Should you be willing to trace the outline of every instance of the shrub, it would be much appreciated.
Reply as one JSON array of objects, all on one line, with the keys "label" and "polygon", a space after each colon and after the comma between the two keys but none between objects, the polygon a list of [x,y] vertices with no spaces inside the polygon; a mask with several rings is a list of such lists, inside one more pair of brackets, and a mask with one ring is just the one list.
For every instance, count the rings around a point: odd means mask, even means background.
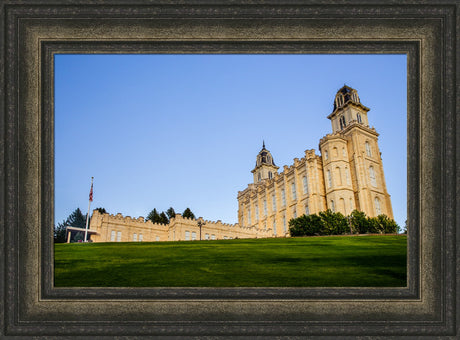
[{"label": "shrub", "polygon": [[352,210],[354,211],[350,214],[350,223],[352,227],[353,231],[353,232],[361,234],[368,232],[369,227],[369,223],[366,215],[364,212],[356,210]]}]

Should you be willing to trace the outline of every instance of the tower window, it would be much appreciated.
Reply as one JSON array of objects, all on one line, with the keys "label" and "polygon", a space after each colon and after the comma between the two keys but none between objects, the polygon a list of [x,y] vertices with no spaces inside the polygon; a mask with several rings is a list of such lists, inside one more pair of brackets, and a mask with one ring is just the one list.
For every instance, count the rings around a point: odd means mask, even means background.
[{"label": "tower window", "polygon": [[376,215],[380,215],[381,214],[381,210],[380,201],[378,197],[375,197],[374,202],[375,205]]},{"label": "tower window", "polygon": [[285,190],[283,188],[281,192],[282,198],[282,206],[285,206],[286,204]]},{"label": "tower window", "polygon": [[296,200],[297,196],[296,198],[296,190],[295,183],[294,181],[291,185],[292,199],[292,200]]},{"label": "tower window", "polygon": [[330,170],[327,170],[327,174],[328,186],[331,187],[332,185],[332,178]]},{"label": "tower window", "polygon": [[249,207],[248,212],[247,216],[248,214],[248,225],[251,225],[251,210]]},{"label": "tower window", "polygon": [[268,173],[268,178],[271,179],[272,179],[272,173],[270,170]]},{"label": "tower window", "polygon": [[263,201],[264,214],[266,217],[267,213],[267,204],[266,200]]},{"label": "tower window", "polygon": [[325,160],[328,160],[328,152],[326,149],[324,154]]},{"label": "tower window", "polygon": [[357,115],[357,119],[358,123],[362,123],[362,119],[360,114],[358,112]]},{"label": "tower window", "polygon": [[335,204],[333,200],[331,200],[331,211],[334,212],[335,212]]},{"label": "tower window", "polygon": [[346,127],[345,117],[343,116],[341,116],[339,120],[340,124],[340,128],[342,129]]},{"label": "tower window", "polygon": [[336,182],[337,180],[337,185],[342,185],[342,182],[341,171],[339,167],[336,167],[337,178]]},{"label": "tower window", "polygon": [[367,156],[372,157],[372,154],[369,142],[366,141],[365,143],[365,147]]},{"label": "tower window", "polygon": [[272,209],[275,213],[276,209],[276,199],[275,194],[272,194]]},{"label": "tower window", "polygon": [[349,172],[348,168],[345,168],[346,181],[347,185],[350,185],[350,179]]},{"label": "tower window", "polygon": [[255,217],[257,222],[259,219],[259,215],[258,206],[256,203],[255,208],[255,212],[256,216]]},{"label": "tower window", "polygon": [[304,194],[308,194],[308,185],[307,178],[305,175],[303,178],[303,188]]},{"label": "tower window", "polygon": [[261,181],[261,174],[259,171],[258,176],[258,181]]},{"label": "tower window", "polygon": [[372,186],[377,187],[375,172],[373,166],[370,166],[369,169],[369,175],[371,183]]}]

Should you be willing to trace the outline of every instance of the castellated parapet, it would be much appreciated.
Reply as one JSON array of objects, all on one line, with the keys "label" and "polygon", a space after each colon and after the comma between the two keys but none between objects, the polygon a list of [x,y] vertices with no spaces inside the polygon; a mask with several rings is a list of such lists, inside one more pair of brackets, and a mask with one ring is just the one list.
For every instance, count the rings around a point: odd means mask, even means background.
[{"label": "castellated parapet", "polygon": [[243,227],[238,224],[223,223],[219,220],[217,221],[203,220],[201,217],[197,219],[183,217],[180,213],[171,218],[169,224],[153,223],[150,221],[145,221],[144,217],[133,218],[129,216],[124,216],[119,213],[115,215],[106,213],[102,214],[97,210],[94,209],[89,229],[96,233],[91,233],[91,241],[96,242],[144,242],[169,241],[200,240],[200,231],[202,240],[221,239],[252,238],[261,238],[270,237],[270,231],[251,227]]}]

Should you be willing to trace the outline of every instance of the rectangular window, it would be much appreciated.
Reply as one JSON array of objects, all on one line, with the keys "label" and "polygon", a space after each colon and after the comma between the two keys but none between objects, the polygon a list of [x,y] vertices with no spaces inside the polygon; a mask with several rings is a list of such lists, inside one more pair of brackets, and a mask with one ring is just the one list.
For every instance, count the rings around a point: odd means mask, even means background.
[{"label": "rectangular window", "polygon": [[210,236],[207,232],[205,235],[205,240],[209,240]]},{"label": "rectangular window", "polygon": [[255,218],[257,222],[259,219],[259,215],[258,206],[256,203],[255,208],[255,213],[256,215]]},{"label": "rectangular window", "polygon": [[211,236],[211,240],[215,240],[216,238],[216,237],[213,233]]},{"label": "rectangular window", "polygon": [[135,232],[133,235],[133,241],[136,242],[137,242],[137,235]]},{"label": "rectangular window", "polygon": [[158,236],[156,236],[156,240],[157,242],[160,241],[160,237]]},{"label": "rectangular window", "polygon": [[345,168],[345,172],[347,185],[350,185],[350,179],[349,172],[348,168]]},{"label": "rectangular window", "polygon": [[196,232],[192,232],[192,240],[196,240],[196,234],[197,236]]},{"label": "rectangular window", "polygon": [[142,242],[143,240],[143,235],[141,234],[139,234],[139,242]]},{"label": "rectangular window", "polygon": [[268,215],[267,214],[267,203],[265,199],[264,198],[263,204],[264,212],[264,216]]},{"label": "rectangular window", "polygon": [[283,215],[283,229],[285,234],[287,232],[286,223],[286,217],[287,216]]},{"label": "rectangular window", "polygon": [[251,223],[251,210],[249,207],[248,212],[247,216],[248,214],[248,224],[250,227]]},{"label": "rectangular window", "polygon": [[306,205],[305,210],[305,214],[308,215],[309,215],[309,207],[310,206]]},{"label": "rectangular window", "polygon": [[274,193],[272,196],[272,208],[273,212],[276,212],[276,197]]},{"label": "rectangular window", "polygon": [[121,242],[121,231],[118,231],[117,234],[117,242]]},{"label": "rectangular window", "polygon": [[190,240],[190,231],[185,231],[185,240]]},{"label": "rectangular window", "polygon": [[330,170],[327,170],[328,184],[329,187],[333,186],[332,185],[332,178]]},{"label": "rectangular window", "polygon": [[226,236],[224,236],[223,239],[226,240],[229,238]]},{"label": "rectangular window", "polygon": [[115,231],[111,231],[111,237],[110,241],[115,241],[116,233]]},{"label": "rectangular window", "polygon": [[304,194],[308,194],[308,185],[307,178],[305,175],[303,178],[303,190]]},{"label": "rectangular window", "polygon": [[276,218],[273,218],[273,231],[275,236],[277,235],[276,224]]},{"label": "rectangular window", "polygon": [[281,192],[282,198],[282,206],[285,206],[286,204],[285,190],[283,188]]},{"label": "rectangular window", "polygon": [[296,200],[297,196],[296,198],[296,190],[295,183],[294,181],[291,185],[292,199],[292,200]]}]

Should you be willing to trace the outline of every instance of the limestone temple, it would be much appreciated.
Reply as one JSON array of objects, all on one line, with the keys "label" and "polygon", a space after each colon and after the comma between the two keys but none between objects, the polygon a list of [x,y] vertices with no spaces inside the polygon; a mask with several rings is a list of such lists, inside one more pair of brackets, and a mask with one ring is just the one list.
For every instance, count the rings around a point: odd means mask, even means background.
[{"label": "limestone temple", "polygon": [[390,196],[387,192],[381,156],[378,145],[378,134],[374,128],[369,127],[367,112],[371,110],[361,103],[357,91],[345,85],[337,93],[334,100],[333,112],[327,116],[332,125],[332,133],[325,136],[319,141],[320,155],[315,154],[315,149],[305,150],[305,157],[295,159],[291,166],[284,165],[282,173],[264,143],[257,157],[255,167],[252,171],[254,181],[243,191],[238,192],[238,224],[233,224],[196,219],[187,219],[178,214],[167,225],[155,224],[140,217],[136,219],[120,215],[101,214],[95,209],[93,213],[88,233],[92,242],[165,241],[246,238],[289,237],[288,226],[289,220],[305,214],[317,213],[328,209],[348,215],[355,209],[362,211],[372,217],[383,214],[393,219],[393,215]]}]

